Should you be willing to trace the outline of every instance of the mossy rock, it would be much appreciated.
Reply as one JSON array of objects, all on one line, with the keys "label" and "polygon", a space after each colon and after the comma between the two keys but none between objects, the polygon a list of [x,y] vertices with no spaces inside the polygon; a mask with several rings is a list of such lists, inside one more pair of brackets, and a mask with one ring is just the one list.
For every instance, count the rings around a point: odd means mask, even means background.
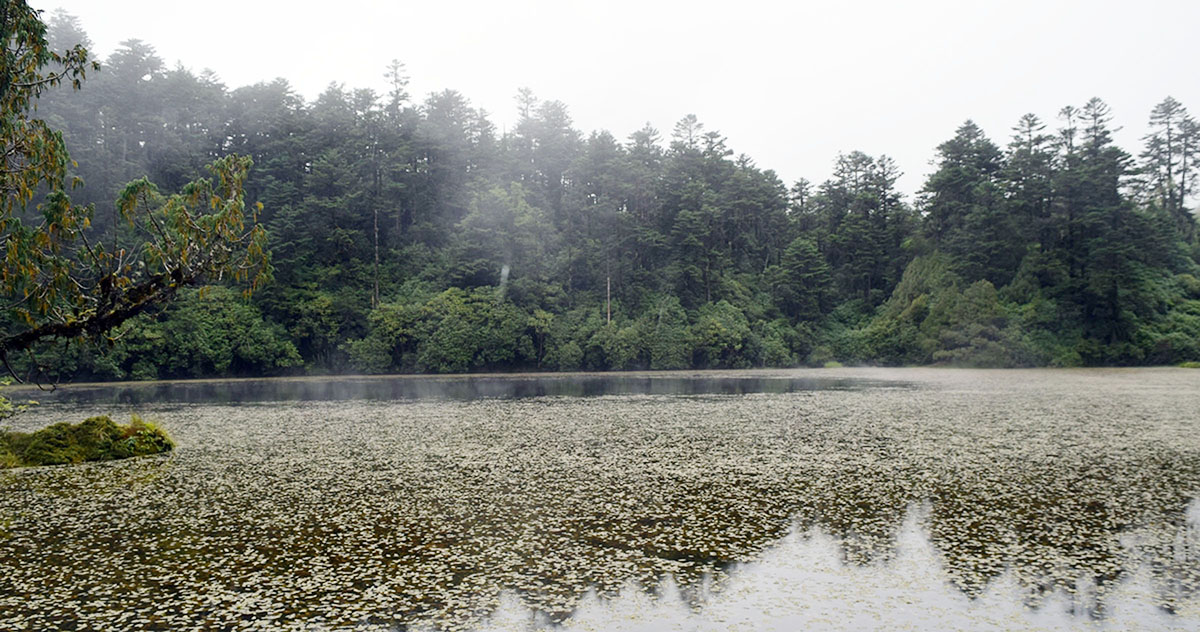
[{"label": "mossy rock", "polygon": [[161,428],[134,415],[128,425],[118,425],[107,416],[92,417],[74,425],[64,422],[55,424],[32,433],[7,432],[0,437],[0,468],[81,463],[87,461],[104,461],[164,453],[173,449],[174,444]]},{"label": "mossy rock", "polygon": [[24,465],[48,465],[84,462],[84,448],[74,440],[73,426],[65,422],[61,422],[38,431],[32,434],[23,449],[19,451],[19,456]]}]

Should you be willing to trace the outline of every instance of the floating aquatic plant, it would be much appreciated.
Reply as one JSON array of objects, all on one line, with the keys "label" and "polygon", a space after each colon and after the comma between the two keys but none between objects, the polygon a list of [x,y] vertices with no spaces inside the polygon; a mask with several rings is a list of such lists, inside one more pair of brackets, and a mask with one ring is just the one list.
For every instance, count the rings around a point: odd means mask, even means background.
[{"label": "floating aquatic plant", "polygon": [[[1200,486],[1200,431],[1193,422],[1200,398],[1187,372],[1164,370],[1078,372],[896,371],[838,369],[840,374],[915,382],[913,387],[725,396],[620,395],[591,398],[546,397],[515,400],[278,403],[247,405],[185,405],[160,412],[183,446],[170,461],[141,460],[0,473],[0,513],[13,519],[0,550],[0,627],[275,628],[387,628],[427,625],[442,629],[472,629],[509,598],[553,621],[565,621],[586,598],[614,599],[632,584],[652,590],[670,577],[685,603],[703,613],[707,595],[720,591],[740,564],[760,558],[787,534],[815,530],[829,535],[847,566],[868,569],[891,563],[910,507],[926,506],[925,532],[949,583],[969,599],[985,595],[999,576],[1015,581],[1029,606],[1040,606],[1045,596],[1086,589],[1100,618],[1110,589],[1140,571],[1155,583],[1154,608],[1170,610],[1193,599],[1200,584],[1200,543],[1185,513]],[[37,415],[62,414],[48,404]]]}]

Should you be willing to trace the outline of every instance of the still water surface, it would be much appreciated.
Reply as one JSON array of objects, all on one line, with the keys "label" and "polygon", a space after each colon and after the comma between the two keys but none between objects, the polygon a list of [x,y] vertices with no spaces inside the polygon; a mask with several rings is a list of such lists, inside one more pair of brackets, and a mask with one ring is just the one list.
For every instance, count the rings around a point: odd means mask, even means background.
[{"label": "still water surface", "polygon": [[18,430],[101,412],[157,416],[180,444],[172,456],[103,464],[0,472],[0,629],[404,629],[781,629],[1196,629],[1200,624],[1200,509],[1200,372],[1174,369],[1081,371],[839,370],[727,373],[245,381],[66,387],[13,424]]},{"label": "still water surface", "polygon": [[650,373],[630,372],[599,374],[487,374],[463,376],[370,376],[201,380],[76,384],[65,386],[49,393],[28,387],[8,389],[12,397],[23,396],[59,402],[102,404],[156,404],[179,403],[228,404],[255,402],[364,400],[387,401],[416,399],[439,400],[517,399],[535,397],[591,397],[605,395],[675,395],[777,393],[818,390],[861,390],[867,388],[903,388],[912,386],[902,381],[816,372],[666,372]]}]

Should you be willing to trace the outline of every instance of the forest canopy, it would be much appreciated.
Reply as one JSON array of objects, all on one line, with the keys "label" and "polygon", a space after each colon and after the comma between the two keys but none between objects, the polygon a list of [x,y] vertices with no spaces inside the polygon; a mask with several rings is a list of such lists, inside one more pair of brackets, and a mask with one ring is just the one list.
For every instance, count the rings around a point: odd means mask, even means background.
[{"label": "forest canopy", "polygon": [[[819,365],[830,363],[1050,366],[1169,364],[1200,360],[1200,245],[1193,206],[1200,132],[1184,106],[1167,96],[1149,115],[1150,131],[1138,149],[1113,144],[1114,115],[1100,98],[1064,107],[1053,122],[1025,114],[999,142],[969,120],[935,147],[935,170],[911,201],[897,190],[898,169],[888,156],[850,152],[837,156],[831,179],[786,183],[688,114],[666,134],[648,126],[623,139],[603,130],[585,134],[574,127],[566,104],[519,91],[517,124],[503,133],[463,95],[449,89],[417,99],[408,93],[404,65],[392,62],[385,94],[333,84],[309,103],[282,79],[230,89],[210,73],[167,67],[148,43],[129,39],[77,91],[44,92],[37,101],[37,115],[62,132],[82,184],[71,197],[96,209],[89,230],[98,235],[117,229],[119,194],[127,182],[143,178],[166,190],[179,190],[218,157],[236,153],[254,159],[245,187],[246,204],[261,204],[275,279],[247,300],[231,290],[182,291],[177,302],[130,319],[108,344],[58,343],[39,352],[65,378],[109,379],[336,372],[655,369]],[[51,48],[66,50],[89,41],[78,20],[59,12],[49,20]]]}]

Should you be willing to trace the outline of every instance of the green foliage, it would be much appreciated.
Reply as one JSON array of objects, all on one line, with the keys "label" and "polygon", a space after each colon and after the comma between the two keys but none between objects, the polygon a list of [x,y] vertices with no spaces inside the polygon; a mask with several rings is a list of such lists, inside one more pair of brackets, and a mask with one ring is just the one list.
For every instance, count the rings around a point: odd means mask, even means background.
[{"label": "green foliage", "polygon": [[[9,447],[6,437],[0,437],[0,452],[0,470],[14,468],[20,466],[20,460],[14,452]],[[4,525],[0,525],[1,529]]]},{"label": "green foliage", "polygon": [[128,425],[119,425],[106,416],[91,417],[77,424],[58,423],[32,433],[7,432],[0,434],[0,468],[9,467],[74,464],[90,461],[104,461],[165,453],[174,449],[174,444],[164,431],[155,424],[134,415]]},{"label": "green foliage", "polygon": [[[9,295],[33,297],[10,316],[6,337],[51,312],[85,323],[102,312],[100,282],[108,272],[119,320],[136,315],[111,342],[38,349],[38,363],[68,377],[111,378],[276,373],[354,371],[614,370],[883,363],[1012,366],[1177,363],[1196,359],[1194,301],[1200,300],[1200,247],[1192,211],[1196,125],[1181,104],[1167,98],[1151,115],[1151,131],[1137,159],[1113,145],[1108,107],[1098,99],[1064,110],[1055,131],[1031,114],[1020,117],[1005,148],[969,121],[936,148],[936,168],[913,201],[895,189],[899,171],[891,159],[855,151],[839,155],[828,181],[787,186],[689,114],[674,127],[669,139],[647,126],[623,141],[609,133],[576,131],[565,105],[521,92],[517,124],[503,133],[462,94],[445,90],[411,103],[398,64],[388,70],[392,88],[386,95],[334,85],[308,103],[283,80],[228,90],[211,76],[167,68],[148,45],[131,40],[114,52],[86,100],[67,92],[42,94],[37,111],[62,124],[86,183],[71,194],[97,210],[90,216],[62,195],[67,155],[56,137],[45,136],[49,171],[29,177],[52,194],[41,208],[44,230],[30,228],[29,186],[5,202],[27,211],[2,226],[16,251]],[[253,286],[271,273],[277,281],[246,306],[215,290],[213,303],[179,289],[188,282]],[[124,299],[153,276],[169,295],[182,294],[181,305],[159,312]],[[249,160],[224,159],[208,179],[197,179],[209,158],[233,150],[254,160],[254,178],[245,178]],[[28,100],[7,106],[12,131],[33,130]],[[128,257],[78,256],[82,237],[109,254],[125,246]],[[77,298],[61,271],[92,270]],[[19,66],[49,79],[39,52]],[[71,72],[85,70],[81,53],[54,62]],[[259,202],[270,236],[253,227]],[[184,193],[163,199],[149,181]],[[48,241],[51,224],[64,238]]]},{"label": "green foliage", "polygon": [[549,366],[556,369],[566,371],[577,371],[582,367],[583,352],[579,345],[573,340],[570,340],[551,351]]},{"label": "green foliage", "polygon": [[692,337],[696,358],[696,365],[707,368],[744,368],[748,362],[741,352],[750,334],[749,324],[744,314],[737,308],[723,300],[715,304],[706,304],[699,310],[697,319],[692,328]]},{"label": "green foliage", "polygon": [[[181,193],[163,198],[145,177],[127,184],[118,195],[109,232],[101,233],[92,229],[93,207],[75,205],[67,195],[70,161],[62,133],[35,117],[39,98],[47,88],[66,82],[78,90],[87,70],[99,68],[79,45],[62,54],[50,51],[40,14],[22,1],[5,2],[0,25],[0,141],[8,167],[0,173],[0,240],[7,251],[0,272],[0,294],[6,297],[6,309],[0,320],[0,359],[9,368],[9,356],[50,340],[96,338],[174,295],[182,288],[210,279],[245,285],[247,294],[271,277],[266,232],[256,222],[260,204],[246,205],[244,194],[251,158],[228,155],[208,165],[209,178],[197,178],[183,186]],[[30,205],[40,192],[45,201],[31,210]]]},{"label": "green foliage", "polygon": [[1012,277],[1024,248],[1013,216],[1006,207],[1000,180],[1002,169],[1001,152],[974,123],[968,121],[957,130],[955,137],[938,147],[939,168],[929,179],[923,192],[925,196],[925,233],[935,247],[951,256],[954,270],[968,282],[984,279],[999,285],[1006,284]]},{"label": "green foliage", "polygon": [[690,367],[692,362],[692,335],[689,329],[687,316],[682,307],[678,298],[671,296],[664,296],[654,302],[643,316],[644,330],[647,332],[650,368],[655,370],[678,369]]},{"label": "green foliage", "polygon": [[950,258],[936,254],[915,259],[906,271],[892,296],[862,333],[868,356],[890,363],[903,364],[941,363],[962,366],[1005,367],[1045,364],[1047,359],[1031,348],[1023,333],[1030,328],[1021,326],[1011,314],[1012,308],[1003,304],[994,286],[988,280],[979,280],[963,289],[960,277],[950,269]]},{"label": "green foliage", "polygon": [[180,300],[170,307],[159,322],[161,360],[158,364],[166,375],[227,374],[242,375],[269,372],[299,364],[301,360],[293,345],[288,341],[279,327],[267,324],[256,309],[225,288],[215,288],[185,292]]},{"label": "green foliage", "polygon": [[1008,317],[998,300],[996,290],[988,280],[980,280],[968,287],[962,294],[960,298],[949,306],[950,312],[946,317],[947,325],[938,335],[938,349],[933,352],[933,360],[955,365],[993,367],[1020,366],[1024,364],[1022,354],[1023,350],[1018,331],[1008,327]]},{"label": "green foliage", "polygon": [[808,355],[809,341],[805,340],[805,336],[789,325],[786,320],[778,319],[767,322],[760,322],[755,333],[759,348],[758,365],[772,367],[791,367],[798,365],[798,358]]},{"label": "green foliage", "polygon": [[528,333],[528,316],[515,306],[500,299],[494,288],[478,288],[469,292],[454,287],[436,296],[424,305],[416,330],[418,339],[417,354],[418,367],[427,371],[445,373],[520,365],[534,357],[535,353],[532,341]]},{"label": "green foliage", "polygon": [[343,346],[350,356],[351,365],[357,370],[367,373],[384,373],[404,367],[407,363],[404,357],[405,351],[411,351],[414,340],[415,330],[421,316],[419,309],[401,305],[385,304],[371,311],[368,316],[369,333],[365,338],[347,341]]},{"label": "green foliage", "polygon": [[1178,364],[1200,360],[1200,300],[1189,299],[1181,301],[1170,309],[1162,319],[1152,325],[1141,328],[1136,337],[1140,347],[1146,350],[1148,360],[1155,364]]},{"label": "green foliage", "polygon": [[[73,244],[90,223],[91,209],[73,206],[65,194],[70,161],[61,132],[53,130],[45,121],[34,117],[37,99],[43,91],[65,82],[77,89],[89,70],[98,70],[98,65],[88,61],[88,53],[81,45],[63,53],[52,52],[46,40],[46,27],[37,11],[21,0],[5,0],[0,33],[0,140],[7,168],[0,170],[0,237],[7,251],[0,277],[0,292],[9,304],[6,315],[14,327],[34,328],[52,317],[62,306],[78,304],[82,297],[73,279],[78,264],[69,254]],[[38,214],[26,214],[28,206],[39,193],[49,193]],[[12,334],[0,338],[0,352]]]},{"label": "green foliage", "polygon": [[860,333],[865,348],[860,352],[864,358],[875,358],[886,363],[901,364],[922,364],[931,362],[938,347],[937,335],[950,324],[951,303],[958,296],[961,280],[950,268],[948,257],[936,253],[925,257],[918,257],[906,269],[891,298],[881,307],[879,315]]},{"label": "green foliage", "polygon": [[464,280],[492,277],[499,281],[503,267],[507,266],[511,272],[521,276],[538,279],[546,276],[545,267],[549,260],[549,249],[555,245],[556,234],[545,212],[529,204],[526,191],[517,183],[505,189],[497,187],[484,192],[475,199],[468,214],[459,224],[460,251],[456,253],[456,259],[480,268],[470,274],[459,272],[451,274]]},{"label": "green foliage", "polygon": [[588,342],[588,346],[593,352],[593,356],[599,360],[607,369],[618,370],[637,368],[639,355],[641,350],[641,333],[635,324],[630,323],[623,327],[615,323],[608,323],[597,329]]},{"label": "green foliage", "polygon": [[[150,379],[196,377],[217,375],[256,376],[282,373],[300,365],[302,360],[281,326],[266,321],[256,307],[227,287],[182,290],[178,299],[162,311],[137,317],[122,325],[107,342],[96,345],[74,341],[42,349],[38,359],[76,377],[96,379]],[[22,361],[14,364],[23,369]]]},{"label": "green foliage", "polygon": [[798,237],[788,245],[783,254],[782,266],[778,270],[774,286],[775,290],[778,294],[778,302],[783,312],[794,319],[812,321],[819,320],[828,310],[832,279],[829,265],[821,255],[814,240],[807,237]]},{"label": "green foliage", "polygon": [[[31,400],[23,402],[15,403],[9,398],[0,394],[0,423],[15,415],[25,411],[30,407],[38,405],[38,402]],[[0,390],[12,383],[12,379],[6,376],[0,379]]]}]

